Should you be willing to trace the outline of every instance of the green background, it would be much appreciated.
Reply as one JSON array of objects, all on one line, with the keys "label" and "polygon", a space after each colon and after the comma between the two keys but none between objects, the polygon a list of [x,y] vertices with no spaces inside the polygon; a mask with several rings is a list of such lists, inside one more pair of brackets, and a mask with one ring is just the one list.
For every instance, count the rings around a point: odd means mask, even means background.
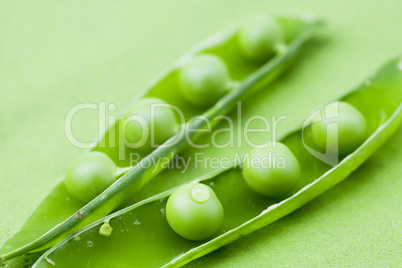
[{"label": "green background", "polygon": [[[274,1],[104,1],[39,1],[0,1],[0,235],[0,244],[24,221],[59,180],[68,166],[82,151],[69,143],[64,134],[64,118],[69,109],[79,103],[104,101],[115,104],[118,111],[142,88],[194,44],[216,32],[227,28],[256,14],[301,11],[311,12],[327,20],[327,25],[320,38],[304,55],[291,72],[273,86],[273,92],[256,105],[270,107],[273,115],[287,114],[288,120],[281,124],[284,132],[299,124],[313,109],[338,97],[349,91],[388,59],[402,53],[402,0],[317,1],[278,0]],[[345,181],[314,201],[279,221],[249,235],[191,264],[191,266],[221,266],[226,267],[265,266],[286,267],[349,266],[396,267],[402,265],[401,222],[402,127],[393,138],[356,172]],[[88,112],[77,115],[73,126],[75,135],[82,140],[90,141],[97,133],[96,113]]]}]

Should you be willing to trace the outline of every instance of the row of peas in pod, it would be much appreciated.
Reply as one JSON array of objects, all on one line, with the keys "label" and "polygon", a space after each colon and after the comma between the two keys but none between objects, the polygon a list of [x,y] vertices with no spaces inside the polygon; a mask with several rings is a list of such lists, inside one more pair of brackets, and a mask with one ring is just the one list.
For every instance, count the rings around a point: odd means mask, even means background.
[{"label": "row of peas in pod", "polygon": [[[224,219],[224,210],[218,198],[211,188],[204,184],[199,183],[180,186],[169,198],[166,207],[166,215],[168,223],[175,232],[185,238],[192,240],[204,240],[214,235],[222,224]],[[301,173],[299,162],[295,156],[287,146],[278,142],[267,144],[266,148],[252,150],[243,166],[243,177],[247,185],[257,193],[268,198],[281,198],[294,189],[298,183]],[[348,103],[344,102],[334,102],[319,110],[310,122],[313,141],[317,147],[327,152],[345,156],[358,148],[365,141],[367,134],[367,123],[360,111]],[[270,159],[270,163],[266,162]]]},{"label": "row of peas in pod", "polygon": [[[211,236],[218,230],[224,219],[224,211],[219,199],[210,187],[200,183],[183,185],[171,195],[166,205],[166,217],[169,224],[174,231],[183,237],[192,240],[202,240]],[[250,152],[248,162],[243,167],[243,176],[247,185],[256,192],[268,198],[280,198],[293,190],[299,182],[301,171],[298,161],[290,149],[278,142],[273,144],[269,144],[265,149],[255,149]],[[313,141],[318,148],[324,151],[346,155],[354,151],[366,138],[366,121],[360,112],[348,103],[341,102],[331,104],[317,114],[313,120],[311,129]],[[179,70],[178,81],[180,95],[189,103],[198,107],[207,108],[211,106],[228,91],[232,82],[226,64],[218,57],[211,54],[202,54],[193,57]],[[151,139],[148,139],[152,124],[154,131],[152,139],[157,144],[161,144],[174,134],[179,128],[173,109],[154,110],[155,114],[151,117],[152,105],[169,106],[165,101],[155,98],[147,98],[139,101],[124,114],[125,119],[130,118],[135,119],[127,124],[120,124],[120,132],[130,144],[142,144],[135,149],[148,154],[152,149]],[[87,203],[101,193],[114,182],[117,176],[115,163],[105,154],[98,152],[91,152],[84,155],[72,164],[66,173],[65,184],[69,192],[78,199]],[[285,46],[282,41],[280,28],[272,18],[259,18],[252,21],[239,30],[237,36],[238,46],[243,55],[251,61],[266,61]],[[266,166],[263,159],[269,154],[275,158],[282,159],[283,165],[279,166]]]},{"label": "row of peas in pod", "polygon": [[[119,134],[123,135],[128,146],[144,154],[151,152],[154,147],[163,143],[178,131],[179,125],[173,109],[153,109],[153,107],[170,107],[163,99],[153,98],[146,98],[138,101],[124,114],[124,119],[119,124]],[[212,54],[202,54],[194,56],[180,68],[178,76],[178,86],[181,97],[192,105],[203,108],[207,108],[213,105],[229,90],[232,83],[227,66],[222,59]],[[106,154],[99,152],[89,152],[76,160],[69,168],[65,176],[65,185],[71,195],[84,202],[89,202],[112,184],[117,177],[117,169],[115,163]],[[272,17],[259,17],[246,24],[237,33],[237,44],[244,57],[251,61],[264,62],[274,56],[283,45],[281,28]]]},{"label": "row of peas in pod", "polygon": [[[294,130],[286,135],[280,135],[279,142],[267,144],[266,148],[254,149],[248,152],[249,158],[242,158],[249,163],[232,163],[228,166],[208,171],[190,182],[168,190],[162,181],[172,179],[171,186],[194,177],[189,173],[178,175],[181,170],[162,172],[155,182],[161,182],[161,185],[150,185],[142,194],[148,193],[150,197],[98,220],[66,239],[45,253],[38,262],[38,267],[47,266],[51,263],[64,263],[71,267],[90,260],[93,266],[111,265],[149,267],[178,267],[207,254],[277,220],[303,206],[347,178],[355,170],[365,162],[397,129],[402,118],[402,111],[400,90],[402,83],[401,62],[399,57],[392,60],[344,97],[312,113],[307,119],[299,122]],[[84,253],[82,258],[71,260],[70,255]],[[269,153],[278,161],[269,162]],[[229,42],[233,43],[234,39],[232,35]],[[268,164],[259,160],[265,158]],[[100,195],[96,200],[103,199]],[[332,162],[336,157],[338,162]],[[157,251],[158,258],[154,258]],[[89,240],[91,247],[87,246]]]},{"label": "row of peas in pod", "polygon": [[[214,234],[222,223],[224,218],[224,212],[219,200],[211,188],[202,183],[185,185],[174,192],[169,199],[166,209],[167,220],[172,229],[180,235],[191,240],[203,240]],[[244,166],[243,173],[245,181],[249,187],[258,193],[269,198],[281,197],[291,191],[298,183],[301,172],[297,159],[287,147],[280,143],[268,144],[267,149],[256,149],[251,151],[249,155],[250,162]],[[349,104],[341,102],[329,105],[313,119],[312,130],[313,141],[318,148],[345,155],[355,150],[364,140],[366,136],[366,121],[359,111]],[[178,81],[180,92],[183,98],[193,105],[201,107],[208,107],[214,104],[220,97],[224,95],[231,81],[227,67],[221,59],[211,54],[195,55],[179,71]],[[90,152],[77,159],[69,168],[65,177],[65,185],[69,192],[78,199],[87,203],[101,193],[116,180],[116,165],[107,155],[100,152]],[[270,18],[255,20],[244,26],[238,33],[238,45],[244,56],[252,61],[263,61],[269,59],[282,45],[280,27]],[[168,106],[163,100],[155,98],[147,98],[139,101],[125,113],[125,118],[134,117],[135,121],[125,125],[121,131],[129,143],[138,143],[144,140],[142,146],[137,149],[145,153],[152,151],[150,139],[144,136],[143,125],[137,123],[142,119],[146,127],[145,135],[151,132],[151,106],[156,104]],[[156,110],[153,116],[154,138],[155,144],[161,144],[178,130],[178,125],[172,109]],[[265,167],[262,159],[268,154],[273,154],[277,158],[284,159],[285,166]],[[336,128],[327,127],[335,122]],[[254,163],[252,159],[261,159]],[[325,118],[321,118],[324,112]]]}]

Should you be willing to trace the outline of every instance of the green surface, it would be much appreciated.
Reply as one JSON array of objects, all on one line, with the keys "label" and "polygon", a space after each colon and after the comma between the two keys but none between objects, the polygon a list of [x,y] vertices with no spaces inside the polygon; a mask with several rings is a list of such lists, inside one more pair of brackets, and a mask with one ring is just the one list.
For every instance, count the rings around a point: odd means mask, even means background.
[{"label": "green surface", "polygon": [[[105,100],[121,109],[133,95],[192,45],[220,29],[225,29],[241,20],[262,12],[309,11],[327,19],[328,25],[318,45],[310,49],[296,67],[278,83],[272,93],[261,94],[255,109],[265,107],[268,114],[285,114],[289,116],[281,125],[280,132],[285,132],[301,121],[312,109],[345,93],[388,59],[402,52],[402,36],[397,34],[402,22],[402,3],[398,1],[302,1],[233,1],[221,2],[197,1],[142,2],[131,3],[99,1],[73,2],[38,1],[22,4],[9,1],[0,1],[0,24],[3,30],[0,45],[1,154],[0,199],[0,243],[26,219],[40,201],[56,184],[69,165],[82,151],[69,143],[64,134],[64,119],[68,110],[78,103]],[[289,216],[214,253],[192,264],[201,265],[242,266],[246,265],[291,266],[360,266],[364,264],[374,266],[401,266],[400,255],[401,218],[398,214],[401,188],[400,175],[402,128],[373,158],[347,180],[323,196]],[[74,121],[74,134],[89,141],[95,136],[98,127],[94,111],[79,115]],[[293,98],[282,99],[293,92]]]}]

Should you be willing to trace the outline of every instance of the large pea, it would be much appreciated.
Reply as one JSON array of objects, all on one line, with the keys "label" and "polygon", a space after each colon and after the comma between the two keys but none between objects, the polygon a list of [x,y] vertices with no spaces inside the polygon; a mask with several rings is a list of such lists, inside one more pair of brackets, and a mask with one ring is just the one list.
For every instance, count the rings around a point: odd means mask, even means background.
[{"label": "large pea", "polygon": [[140,151],[146,153],[160,145],[173,135],[174,135],[178,127],[177,121],[173,109],[163,100],[156,98],[147,98],[141,100],[133,105],[132,108],[127,111],[124,116],[124,122],[120,122],[120,132],[124,134],[126,139],[131,147],[135,148]]},{"label": "large pea", "polygon": [[243,175],[246,182],[251,189],[262,195],[273,198],[281,196],[292,190],[298,183],[300,175],[300,167],[298,161],[288,147],[281,143],[277,142],[275,143],[269,143],[267,148],[255,149],[251,150],[248,156],[248,160],[243,167]]},{"label": "large pea", "polygon": [[226,64],[218,57],[210,54],[204,54],[202,55],[197,55],[181,68],[178,79],[179,83],[179,88],[182,96],[191,104],[200,107],[208,107],[214,104],[224,93],[229,80],[229,75]]},{"label": "large pea", "polygon": [[210,237],[217,232],[223,221],[224,215],[224,211],[222,206],[216,195],[211,188],[204,184],[198,183],[190,183],[178,188],[169,198],[166,207],[166,214],[167,220],[172,229],[178,234],[183,237],[190,240],[203,240]]},{"label": "large pea", "polygon": [[319,113],[315,117],[311,126],[312,135],[314,143],[322,150],[334,154],[345,155],[349,154],[355,150],[363,143],[367,135],[367,124],[365,119],[361,112],[348,103],[344,102],[334,102],[321,109]]},{"label": "large pea", "polygon": [[238,41],[239,47],[244,56],[251,60],[256,61],[265,61],[272,57],[279,45],[282,41],[282,31],[280,27],[274,18],[266,16],[267,17],[258,17],[252,20],[247,23],[239,30],[238,37]]},{"label": "large pea", "polygon": [[107,188],[115,181],[116,173],[116,165],[106,154],[94,151],[96,152],[90,152],[83,155],[74,161],[68,169],[65,176],[64,183],[69,193],[76,198],[87,203],[103,192]]}]

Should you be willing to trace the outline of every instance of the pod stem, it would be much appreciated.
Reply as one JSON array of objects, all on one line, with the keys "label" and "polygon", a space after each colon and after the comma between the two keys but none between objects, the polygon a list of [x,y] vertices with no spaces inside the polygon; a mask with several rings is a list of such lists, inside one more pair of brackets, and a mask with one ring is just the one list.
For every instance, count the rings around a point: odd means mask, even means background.
[{"label": "pod stem", "polygon": [[[207,120],[192,120],[183,125],[180,130],[163,144],[141,160],[137,165],[128,170],[121,170],[121,177],[117,180],[101,194],[95,198],[81,209],[40,237],[29,243],[0,257],[0,261],[5,261],[43,246],[55,239],[59,238],[64,233],[71,230],[84,220],[89,215],[101,206],[107,202],[118,199],[119,193],[130,186],[138,183],[140,187],[157,175],[162,170],[160,169],[152,173],[146,163],[153,163],[158,159],[165,157],[171,158],[188,145],[188,139],[199,133],[192,131],[195,129],[201,129],[206,126]],[[248,96],[249,90],[251,88],[263,79],[282,70],[282,66],[291,62],[301,49],[315,34],[321,22],[312,23],[310,28],[292,41],[285,51],[279,54],[245,79],[243,83],[225,95],[213,106],[203,114],[198,117],[210,120],[220,115],[226,114],[235,107],[236,103]]]}]

